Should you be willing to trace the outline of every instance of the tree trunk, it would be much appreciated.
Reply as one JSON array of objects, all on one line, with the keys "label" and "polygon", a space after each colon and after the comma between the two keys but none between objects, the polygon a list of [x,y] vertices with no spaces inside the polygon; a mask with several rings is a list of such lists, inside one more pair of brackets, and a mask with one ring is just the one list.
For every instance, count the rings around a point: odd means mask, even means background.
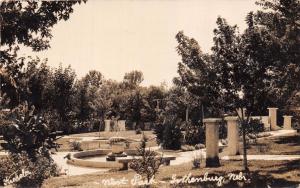
[{"label": "tree trunk", "polygon": [[246,122],[244,115],[243,108],[241,108],[242,122],[242,131],[243,147],[243,161],[244,171],[247,172],[249,171],[247,161],[247,149],[246,136],[246,132],[245,128],[246,124],[248,125],[248,123],[247,123],[248,121]]}]

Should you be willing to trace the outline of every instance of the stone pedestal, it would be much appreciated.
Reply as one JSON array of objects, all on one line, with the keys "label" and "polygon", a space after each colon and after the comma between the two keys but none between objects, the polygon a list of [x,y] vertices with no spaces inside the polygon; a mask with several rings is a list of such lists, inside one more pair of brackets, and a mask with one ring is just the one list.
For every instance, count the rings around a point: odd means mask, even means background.
[{"label": "stone pedestal", "polygon": [[287,115],[283,116],[284,118],[284,123],[283,128],[286,130],[291,130],[292,128],[292,123],[291,125],[292,119],[293,116],[288,116]]},{"label": "stone pedestal", "polygon": [[269,112],[269,118],[271,130],[278,130],[279,128],[277,125],[277,109],[279,108],[268,108]]},{"label": "stone pedestal", "polygon": [[263,123],[265,131],[270,131],[270,125],[269,120],[269,116],[262,116],[261,121]]},{"label": "stone pedestal", "polygon": [[225,119],[227,122],[227,127],[228,131],[227,135],[228,141],[228,155],[230,156],[239,154],[239,132],[238,121],[238,117],[236,116],[227,116],[229,117],[225,117]]},{"label": "stone pedestal", "polygon": [[104,130],[108,132],[111,131],[111,120],[104,120],[105,124],[105,129]]},{"label": "stone pedestal", "polygon": [[[238,108],[237,111],[239,117],[241,118],[243,117],[246,118],[246,108],[243,108],[243,111],[242,110],[241,108]],[[242,113],[243,112],[243,113]]]},{"label": "stone pedestal", "polygon": [[218,145],[219,141],[219,124],[221,121],[221,119],[219,118],[208,118],[203,120],[204,124],[205,122],[206,130],[206,167],[215,167],[220,166],[219,159],[219,149]]},{"label": "stone pedestal", "polygon": [[125,125],[125,120],[118,120],[117,124],[118,122],[118,131],[125,131],[126,130]]}]

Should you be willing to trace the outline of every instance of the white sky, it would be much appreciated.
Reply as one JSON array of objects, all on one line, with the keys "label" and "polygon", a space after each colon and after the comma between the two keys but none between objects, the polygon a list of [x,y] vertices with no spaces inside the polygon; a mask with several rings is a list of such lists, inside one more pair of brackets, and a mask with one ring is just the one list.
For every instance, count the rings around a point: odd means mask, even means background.
[{"label": "white sky", "polygon": [[125,73],[134,70],[141,70],[144,75],[143,85],[159,85],[162,81],[171,84],[173,77],[177,76],[177,65],[180,60],[180,58],[176,52],[177,43],[175,37],[178,31],[183,30],[185,34],[196,39],[204,52],[209,52],[212,45],[213,30],[216,26],[215,22],[219,15],[227,19],[230,24],[237,24],[242,31],[245,27],[245,17],[248,12],[256,9],[255,0],[142,0],[89,0],[87,3],[76,6],[68,21],[61,21],[54,27],[52,32],[51,49],[43,52],[33,53],[26,49],[22,49],[22,53],[26,55],[37,55],[43,58],[48,57],[48,65],[56,67],[61,63],[65,66],[71,65],[79,77],[84,76],[88,71],[93,69],[99,71],[108,79],[122,80]]}]

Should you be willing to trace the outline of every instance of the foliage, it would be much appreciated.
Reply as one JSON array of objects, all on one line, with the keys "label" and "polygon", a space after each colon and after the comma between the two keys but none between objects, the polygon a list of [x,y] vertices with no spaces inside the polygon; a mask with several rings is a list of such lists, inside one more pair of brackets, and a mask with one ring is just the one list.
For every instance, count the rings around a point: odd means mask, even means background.
[{"label": "foliage", "polygon": [[82,151],[81,144],[80,142],[76,141],[72,141],[71,143],[70,141],[70,145],[69,143],[71,150],[76,151]]},{"label": "foliage", "polygon": [[60,64],[59,68],[55,69],[51,82],[51,94],[52,108],[56,111],[59,116],[59,120],[60,124],[58,128],[59,130],[63,130],[64,132],[69,133],[70,131],[70,124],[74,122],[71,121],[73,120],[75,115],[74,110],[73,111],[75,100],[74,102],[75,87],[74,87],[76,75],[74,71],[75,70],[72,70],[70,66],[64,69]]},{"label": "foliage", "polygon": [[144,74],[140,71],[135,70],[133,71],[132,71],[128,73],[126,73],[124,77],[124,81],[123,81],[126,87],[128,87],[130,89],[134,89],[144,80],[143,75]]},{"label": "foliage", "polygon": [[22,75],[21,71],[25,64],[25,60],[26,58],[18,56],[19,44],[30,48],[35,51],[41,51],[50,48],[49,42],[52,37],[52,27],[60,21],[63,20],[68,20],[75,4],[81,3],[83,1],[77,0],[75,1],[2,1],[0,5],[1,21],[1,39],[0,62],[0,70],[5,70],[9,77],[14,79],[15,84],[12,85],[10,81],[6,79],[1,90],[9,95],[10,99],[10,107],[14,107],[21,103],[20,96],[22,92],[21,88],[19,88],[18,81],[21,79]]},{"label": "foliage", "polygon": [[26,187],[31,186],[29,187],[41,186],[44,180],[52,176],[58,176],[59,170],[57,166],[50,157],[48,158],[42,155],[38,154],[36,162],[31,161],[30,157],[24,152],[17,154],[13,154],[8,157],[1,159],[1,169],[0,167],[1,181],[2,185],[7,184],[14,184],[21,187]]},{"label": "foliage", "polygon": [[154,128],[154,133],[156,136],[156,140],[157,144],[162,144],[164,140],[164,125],[161,123],[157,123]]},{"label": "foliage", "polygon": [[200,168],[201,162],[202,162],[204,158],[202,154],[200,153],[196,153],[193,158],[192,162],[193,168]]},{"label": "foliage", "polygon": [[129,165],[136,173],[140,175],[147,180],[148,184],[150,182],[151,178],[155,178],[153,177],[158,173],[160,165],[161,165],[162,161],[161,162],[162,158],[161,156],[160,158],[156,152],[149,149],[146,149],[146,145],[147,139],[144,134],[143,137],[143,138],[139,147],[137,148],[138,152],[138,156],[142,156],[141,157],[140,159],[134,159]]},{"label": "foliage", "polygon": [[204,143],[205,141],[205,132],[204,127],[198,124],[198,125],[193,124],[189,121],[187,124],[185,128],[185,143],[189,145],[195,145],[200,143]]},{"label": "foliage", "polygon": [[180,125],[180,120],[176,120],[171,118],[167,120],[166,121],[163,126],[164,126],[163,136],[163,140],[162,145],[164,149],[166,149],[177,150],[181,148],[182,140],[183,136],[181,132]]},{"label": "foliage", "polygon": [[37,155],[42,155],[50,158],[49,150],[53,148],[57,148],[57,144],[55,142],[56,138],[56,134],[50,132],[49,128],[46,121],[42,115],[37,113],[36,112],[34,107],[29,107],[26,103],[25,105],[21,105],[13,110],[6,118],[9,120],[10,124],[2,127],[3,131],[3,137],[6,142],[3,146],[4,149],[7,150],[13,154],[17,154],[23,152],[25,152],[32,161],[37,160]]},{"label": "foliage", "polygon": [[248,126],[249,124],[249,126],[246,127],[245,130],[247,134],[252,134],[257,135],[257,134],[262,132],[264,131],[264,127],[263,123],[260,122],[260,120],[251,119],[249,122]]}]

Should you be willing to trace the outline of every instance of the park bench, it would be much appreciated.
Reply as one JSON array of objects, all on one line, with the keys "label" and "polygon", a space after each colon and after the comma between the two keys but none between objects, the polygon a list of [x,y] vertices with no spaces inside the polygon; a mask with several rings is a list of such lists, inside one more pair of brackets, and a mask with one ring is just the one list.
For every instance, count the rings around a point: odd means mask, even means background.
[{"label": "park bench", "polygon": [[[137,158],[117,158],[116,161],[120,163],[122,163],[123,167],[119,170],[128,170],[128,164],[134,160],[135,159],[139,159]],[[162,157],[161,161],[162,163],[163,164],[167,166],[171,165],[170,164],[171,159],[172,160],[174,160],[177,158],[172,156],[168,156],[166,157]],[[160,157],[157,158],[160,159]]]}]

